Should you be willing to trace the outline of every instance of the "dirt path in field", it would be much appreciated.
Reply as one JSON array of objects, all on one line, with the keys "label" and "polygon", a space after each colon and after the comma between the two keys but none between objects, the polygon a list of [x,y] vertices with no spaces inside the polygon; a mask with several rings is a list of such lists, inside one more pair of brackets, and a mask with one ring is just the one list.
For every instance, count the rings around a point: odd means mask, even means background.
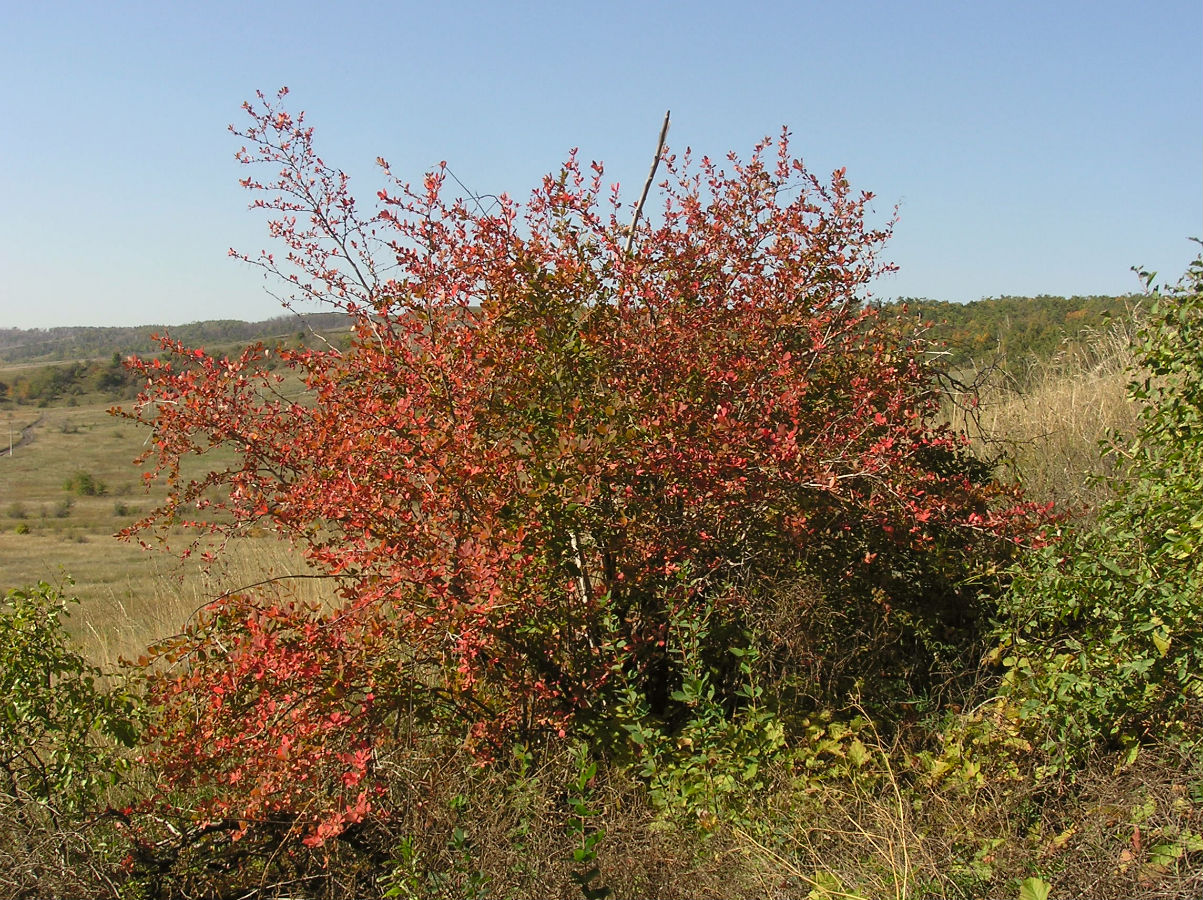
[{"label": "dirt path in field", "polygon": [[[13,437],[11,446],[12,451],[30,443],[34,440],[34,430],[45,421],[45,416],[43,413],[32,423],[20,429],[19,437]],[[0,448],[0,458],[6,458],[10,456],[10,452],[7,452]]]}]

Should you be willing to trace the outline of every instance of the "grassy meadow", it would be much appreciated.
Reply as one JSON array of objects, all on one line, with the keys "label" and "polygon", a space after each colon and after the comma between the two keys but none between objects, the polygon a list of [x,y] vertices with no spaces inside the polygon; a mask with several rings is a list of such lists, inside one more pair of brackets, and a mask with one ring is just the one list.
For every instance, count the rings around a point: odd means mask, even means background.
[{"label": "grassy meadow", "polygon": [[1136,360],[1132,351],[1132,320],[1125,320],[1064,343],[1050,356],[1031,361],[1021,382],[1000,369],[966,370],[961,379],[976,386],[976,401],[971,394],[949,398],[950,421],[972,437],[977,454],[986,459],[998,459],[1004,476],[1020,481],[1029,497],[1056,503],[1060,509],[1079,511],[1097,506],[1110,496],[1102,478],[1113,472],[1099,449],[1110,445],[1116,437],[1134,433],[1139,409],[1128,396],[1127,385]]},{"label": "grassy meadow", "polygon": [[[120,657],[136,658],[150,642],[179,630],[194,611],[217,594],[272,576],[304,571],[304,562],[286,546],[267,534],[246,539],[208,570],[155,548],[147,550],[134,541],[119,540],[115,534],[155,508],[162,494],[152,485],[148,491],[133,460],[144,448],[146,433],[133,423],[110,414],[111,401],[88,396],[76,405],[33,409],[18,406],[0,414],[6,436],[11,421],[15,446],[10,456],[6,439],[0,461],[0,573],[6,589],[44,582],[61,586],[68,578],[74,583],[63,592],[82,601],[69,626],[98,665],[114,665]],[[222,461],[217,455],[194,460],[196,472]],[[183,546],[192,537],[178,528],[170,535]]]}]

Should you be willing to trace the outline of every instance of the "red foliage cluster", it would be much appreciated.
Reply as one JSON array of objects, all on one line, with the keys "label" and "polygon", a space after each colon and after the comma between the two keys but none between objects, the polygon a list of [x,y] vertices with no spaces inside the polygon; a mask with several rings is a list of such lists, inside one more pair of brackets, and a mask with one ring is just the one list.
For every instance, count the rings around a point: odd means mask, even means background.
[{"label": "red foliage cluster", "polygon": [[[259,95],[240,160],[279,168],[269,184],[247,179],[288,254],[248,260],[286,279],[299,297],[321,298],[348,312],[355,330],[349,350],[249,350],[235,360],[166,342],[178,363],[137,362],[150,384],[131,415],[153,428],[155,473],[167,475],[171,499],[142,529],[202,510],[204,528],[225,535],[265,525],[301,545],[316,568],[338,579],[340,602],[332,610],[299,609],[244,595],[215,605],[189,633],[165,650],[185,666],[159,678],[161,758],[173,783],[216,783],[212,808],[248,818],[286,812],[324,823],[319,839],[361,816],[371,803],[371,771],[421,715],[463,721],[469,743],[484,754],[507,735],[562,732],[581,716],[602,716],[616,681],[665,698],[664,646],[673,615],[692,604],[717,603],[737,618],[768,580],[817,564],[831,577],[889,582],[891,558],[972,554],[1028,532],[1033,513],[970,466],[960,437],[932,423],[939,399],[919,338],[862,299],[867,283],[885,269],[875,257],[889,231],[866,226],[867,194],[854,194],[841,170],[823,184],[790,155],[786,134],[725,165],[665,155],[664,208],[638,230],[631,253],[617,188],[573,156],[522,205],[503,196],[491,205],[443,199],[444,166],[414,187],[391,180],[375,214],[361,215],[342,174],[319,159],[304,121]],[[217,444],[237,448],[238,464],[191,483],[180,477],[179,459]],[[286,365],[269,373],[260,364],[274,351]],[[296,375],[305,383],[301,397],[285,388]]]}]

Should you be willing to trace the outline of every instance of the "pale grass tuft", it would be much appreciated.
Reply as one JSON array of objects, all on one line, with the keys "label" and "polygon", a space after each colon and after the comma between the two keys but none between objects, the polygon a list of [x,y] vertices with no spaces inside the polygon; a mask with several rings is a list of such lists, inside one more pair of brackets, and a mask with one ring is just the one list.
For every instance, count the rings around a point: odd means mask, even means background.
[{"label": "pale grass tuft", "polygon": [[[904,900],[913,895],[917,879],[939,865],[930,855],[916,822],[916,817],[895,768],[895,761],[903,756],[899,744],[887,745],[873,725],[863,736],[871,739],[866,747],[880,776],[870,780],[852,779],[808,786],[794,796],[795,802],[808,795],[818,816],[804,826],[778,832],[772,837],[777,849],[745,828],[734,828],[739,851],[748,861],[750,871],[759,872],[765,880],[761,886],[766,896],[774,895],[774,889],[791,882],[805,887],[811,897],[852,900],[863,900],[868,897]],[[788,817],[774,816],[775,821],[788,821]]]}]

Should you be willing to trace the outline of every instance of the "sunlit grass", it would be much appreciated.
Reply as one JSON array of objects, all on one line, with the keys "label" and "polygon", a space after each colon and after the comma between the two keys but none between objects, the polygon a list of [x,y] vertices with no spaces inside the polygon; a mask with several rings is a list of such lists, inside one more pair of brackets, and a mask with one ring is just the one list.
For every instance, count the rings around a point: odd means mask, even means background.
[{"label": "sunlit grass", "polygon": [[1113,472],[1113,462],[1100,450],[1134,433],[1139,408],[1128,398],[1128,384],[1134,362],[1131,339],[1132,323],[1122,322],[1105,331],[1091,334],[1084,343],[1067,343],[1053,359],[1034,363],[1022,387],[997,370],[981,375],[977,406],[970,409],[967,398],[956,408],[952,423],[972,436],[974,448],[984,459],[1000,458],[1000,476],[1018,480],[1032,499],[1055,502],[1060,509],[1081,511],[1095,507],[1111,495],[1104,478]]},{"label": "sunlit grass", "polygon": [[[272,577],[306,571],[300,554],[268,534],[234,543],[221,561],[210,569],[115,538],[116,533],[153,509],[162,499],[161,486],[143,487],[140,469],[131,462],[143,450],[147,432],[128,421],[108,415],[108,403],[98,402],[89,405],[36,410],[20,407],[10,412],[16,436],[29,426],[29,439],[8,456],[7,427],[0,464],[0,588],[7,589],[47,581],[82,600],[69,625],[94,659],[103,665],[138,656],[149,642],[178,631],[195,611],[216,595]],[[220,451],[186,461],[193,475],[234,459],[230,451]],[[66,486],[67,481],[83,471],[104,491],[86,496]],[[297,581],[293,588],[312,594],[319,586]],[[176,530],[181,547],[189,538]]]}]

